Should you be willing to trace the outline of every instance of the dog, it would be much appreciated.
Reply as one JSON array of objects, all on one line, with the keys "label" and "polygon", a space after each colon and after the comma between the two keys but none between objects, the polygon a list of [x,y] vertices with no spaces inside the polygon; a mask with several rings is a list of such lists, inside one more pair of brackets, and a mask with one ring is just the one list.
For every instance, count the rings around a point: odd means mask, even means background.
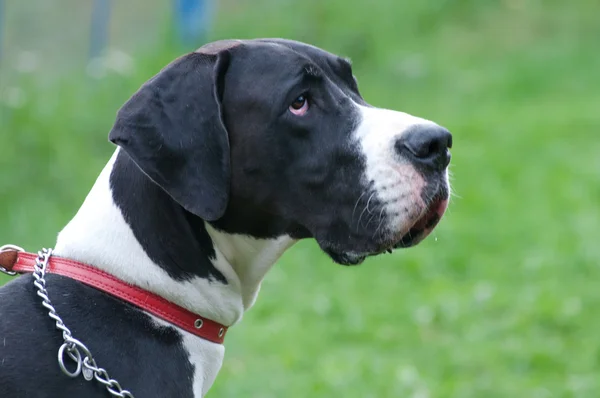
[{"label": "dog", "polygon": [[[84,263],[226,327],[235,324],[255,301],[263,278],[284,251],[300,239],[312,238],[336,264],[357,265],[370,256],[416,245],[430,233],[447,209],[450,187],[447,175],[453,136],[437,123],[400,112],[373,107],[362,98],[349,61],[313,46],[285,39],[219,40],[175,60],[148,81],[120,108],[108,139],[118,146],[73,219],[59,232],[53,256]],[[212,385],[223,362],[224,346],[197,336],[135,306],[71,278],[49,273],[44,280],[54,307],[72,333],[90,348],[95,360],[126,390],[138,397],[203,397]],[[38,298],[32,274],[13,279],[0,290],[0,357],[0,389],[5,397],[109,397],[103,384],[81,378],[68,378],[58,369],[56,351],[64,340]]]}]

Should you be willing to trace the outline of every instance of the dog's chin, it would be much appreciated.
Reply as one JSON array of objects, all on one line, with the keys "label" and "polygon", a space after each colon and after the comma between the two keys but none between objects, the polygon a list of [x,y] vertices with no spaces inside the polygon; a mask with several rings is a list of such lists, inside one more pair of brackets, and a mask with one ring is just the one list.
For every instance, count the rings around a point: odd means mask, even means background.
[{"label": "dog's chin", "polygon": [[330,249],[325,249],[325,251],[335,263],[342,265],[349,266],[358,265],[362,263],[369,254],[364,254],[353,252],[340,252]]},{"label": "dog's chin", "polygon": [[412,247],[417,245],[425,239],[430,234],[440,221],[447,207],[448,203],[448,199],[439,199],[430,203],[430,205],[419,218],[413,221],[409,227],[403,227],[404,233],[399,233],[384,241],[372,244],[378,249],[365,251],[348,251],[338,250],[328,247],[323,249],[331,258],[335,262],[339,264],[348,266],[361,264],[367,257],[376,256],[385,253],[392,253],[394,249],[399,249]]}]

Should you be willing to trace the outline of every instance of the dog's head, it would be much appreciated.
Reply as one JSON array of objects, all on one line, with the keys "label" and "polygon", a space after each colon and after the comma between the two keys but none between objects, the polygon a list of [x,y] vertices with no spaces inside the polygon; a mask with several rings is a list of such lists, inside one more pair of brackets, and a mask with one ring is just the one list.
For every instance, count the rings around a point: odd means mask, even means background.
[{"label": "dog's head", "polygon": [[263,238],[287,234],[295,238],[314,237],[322,248],[339,264],[358,264],[366,257],[396,248],[414,246],[430,233],[446,210],[449,192],[447,170],[452,139],[448,131],[432,122],[399,112],[371,107],[361,97],[350,65],[346,60],[310,45],[279,39],[215,42],[176,60],[147,82],[120,110],[109,139],[122,147],[143,171],[187,211],[207,221],[220,230]]}]

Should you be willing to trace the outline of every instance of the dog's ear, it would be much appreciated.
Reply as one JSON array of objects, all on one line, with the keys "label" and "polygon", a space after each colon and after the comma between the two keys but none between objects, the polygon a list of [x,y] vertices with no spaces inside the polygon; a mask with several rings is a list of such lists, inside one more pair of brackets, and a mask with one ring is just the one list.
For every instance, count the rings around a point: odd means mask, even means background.
[{"label": "dog's ear", "polygon": [[221,105],[221,96],[224,77],[229,63],[230,53],[219,48],[214,51],[201,51],[188,54],[174,61],[142,86],[123,106],[118,112],[116,121],[109,135],[109,140],[126,151],[142,171],[186,210],[208,221],[214,221],[223,215],[228,204],[230,185],[230,155],[228,134],[222,118]]}]

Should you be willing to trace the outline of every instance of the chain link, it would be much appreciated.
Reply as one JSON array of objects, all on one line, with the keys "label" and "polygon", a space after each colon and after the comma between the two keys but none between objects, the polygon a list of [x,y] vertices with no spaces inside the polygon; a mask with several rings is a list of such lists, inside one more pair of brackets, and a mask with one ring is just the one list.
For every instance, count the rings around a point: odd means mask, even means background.
[{"label": "chain link", "polygon": [[[63,373],[68,376],[74,378],[82,374],[86,381],[91,381],[93,378],[103,385],[112,397],[127,398],[134,398],[132,393],[122,388],[117,380],[111,379],[106,370],[98,366],[89,349],[81,342],[73,337],[71,333],[57,313],[51,302],[46,289],[46,282],[45,277],[47,265],[52,253],[52,249],[44,249],[37,253],[36,263],[34,266],[33,278],[35,279],[34,284],[37,289],[37,294],[42,300],[42,305],[49,311],[47,315],[55,321],[56,328],[61,331],[64,342],[58,350],[58,360],[59,366]],[[65,352],[70,359],[75,363],[76,367],[74,371],[69,371],[65,364]]]}]

